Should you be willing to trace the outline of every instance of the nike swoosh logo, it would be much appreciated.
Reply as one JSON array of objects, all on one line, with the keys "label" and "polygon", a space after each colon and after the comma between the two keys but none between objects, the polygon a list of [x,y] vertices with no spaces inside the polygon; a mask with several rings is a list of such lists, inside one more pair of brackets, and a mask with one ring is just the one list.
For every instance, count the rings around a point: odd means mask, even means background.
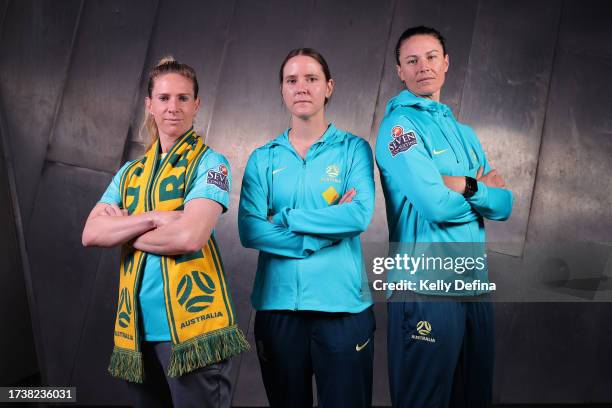
[{"label": "nike swoosh logo", "polygon": [[286,169],[286,167],[283,168],[277,169],[276,169],[272,171],[273,176],[274,175]]},{"label": "nike swoosh logo", "polygon": [[359,344],[356,345],[355,349],[358,353],[360,351],[367,346],[367,345],[370,341],[370,337],[364,344],[360,346]]},{"label": "nike swoosh logo", "polygon": [[449,149],[439,150],[435,150],[434,148],[433,153],[434,155],[438,155],[442,154],[448,150]]}]

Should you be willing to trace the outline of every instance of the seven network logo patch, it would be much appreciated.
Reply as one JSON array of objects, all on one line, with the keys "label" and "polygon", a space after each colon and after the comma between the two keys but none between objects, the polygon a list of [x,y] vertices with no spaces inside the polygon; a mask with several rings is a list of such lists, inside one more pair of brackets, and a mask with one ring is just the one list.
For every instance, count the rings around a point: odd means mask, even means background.
[{"label": "seven network logo patch", "polygon": [[196,313],[208,308],[214,299],[213,294],[215,290],[215,285],[213,281],[206,273],[199,271],[192,271],[191,273],[182,277],[177,288],[177,295],[179,304],[183,306],[185,310],[191,313]]}]

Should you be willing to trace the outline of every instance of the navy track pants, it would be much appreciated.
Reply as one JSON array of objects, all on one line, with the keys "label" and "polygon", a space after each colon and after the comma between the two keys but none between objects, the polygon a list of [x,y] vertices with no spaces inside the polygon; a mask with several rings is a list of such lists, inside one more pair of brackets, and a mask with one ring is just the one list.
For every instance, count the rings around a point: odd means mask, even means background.
[{"label": "navy track pants", "polygon": [[259,360],[264,384],[271,408],[284,407],[298,408],[303,407],[312,407],[313,402],[312,381],[313,373],[315,378],[317,387],[318,406],[324,408],[358,408],[371,406],[375,321],[372,308],[370,307],[359,313],[334,313],[299,311],[257,311],[255,323],[255,336]]},{"label": "navy track pants", "polygon": [[428,301],[427,297],[413,294],[414,301],[388,302],[388,365],[391,396],[393,407],[405,408],[436,407],[467,407],[471,408],[490,407],[492,398],[492,383],[494,363],[494,318],[492,302],[486,301]]}]

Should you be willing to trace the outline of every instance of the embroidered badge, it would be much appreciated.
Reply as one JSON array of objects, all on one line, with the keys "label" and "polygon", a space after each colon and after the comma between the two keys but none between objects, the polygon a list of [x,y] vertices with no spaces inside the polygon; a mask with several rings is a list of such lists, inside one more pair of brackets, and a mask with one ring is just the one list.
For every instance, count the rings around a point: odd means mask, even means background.
[{"label": "embroidered badge", "polygon": [[321,177],[320,182],[323,183],[341,183],[341,178],[339,177],[341,172],[340,167],[336,164],[331,164],[326,167],[325,171],[325,175]]},{"label": "embroidered badge", "polygon": [[340,196],[339,194],[333,186],[330,186],[329,188],[322,193],[322,195],[326,202],[330,205],[337,200]]},{"label": "embroidered badge", "polygon": [[340,170],[338,166],[334,164],[327,166],[326,171],[327,175],[330,177],[334,177],[334,178],[339,176]]},{"label": "embroidered badge", "polygon": [[411,130],[404,132],[404,129],[400,126],[394,126],[391,131],[393,138],[388,144],[388,148],[394,158],[398,154],[409,150],[413,146],[417,144],[417,140],[415,132]]},{"label": "embroidered badge", "polygon": [[221,164],[218,171],[210,169],[207,174],[207,183],[214,185],[220,189],[229,192],[228,169],[224,164]]}]

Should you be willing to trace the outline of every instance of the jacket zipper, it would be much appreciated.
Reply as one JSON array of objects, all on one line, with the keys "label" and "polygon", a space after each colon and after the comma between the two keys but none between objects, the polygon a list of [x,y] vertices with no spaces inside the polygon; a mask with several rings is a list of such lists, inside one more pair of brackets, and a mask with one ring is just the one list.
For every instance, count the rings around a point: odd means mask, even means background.
[{"label": "jacket zipper", "polygon": [[443,137],[449,145],[455,157],[457,163],[461,162],[460,161],[459,157],[461,152],[457,152],[456,148],[455,143],[452,142],[447,134],[449,130],[443,113],[436,109],[437,110],[430,111],[431,116],[433,116],[434,120]]},{"label": "jacket zipper", "polygon": [[[471,161],[469,157],[469,152],[466,151],[466,147],[461,138],[460,133],[456,127],[449,124],[450,121],[446,113],[436,111],[437,117],[436,123],[442,122],[444,126],[440,126],[443,135],[446,139],[454,153],[458,164],[461,163],[463,168],[463,172],[467,174],[468,168]],[[468,223],[467,225],[469,232],[471,244],[475,242],[475,238],[473,230],[472,223]],[[457,144],[457,149],[452,145]],[[450,141],[452,137],[453,142]]]},{"label": "jacket zipper", "polygon": [[[300,160],[302,164],[302,169],[300,175],[298,186],[300,195],[296,201],[303,200],[306,194],[306,188],[305,183],[307,168],[307,161],[306,159],[311,151],[314,145],[321,142],[315,142],[309,149],[306,153],[306,155],[303,159],[293,148],[288,148],[289,151],[294,154],[294,156]],[[294,308],[295,311],[300,310],[300,294],[301,278],[300,280],[301,273],[300,262],[296,262],[296,296]]]},{"label": "jacket zipper", "polygon": [[[453,137],[458,144],[458,149],[461,155],[461,160],[465,175],[469,171],[469,167],[471,163],[471,159],[467,150],[467,147],[461,137],[460,133],[457,128],[456,124],[451,124],[447,114],[444,113],[443,116],[446,129],[451,133]],[[472,244],[476,242],[475,239],[476,238],[473,229],[472,222],[467,224],[469,232],[470,237],[470,241]]]},{"label": "jacket zipper", "polygon": [[[299,310],[300,298],[301,274],[301,262],[296,262],[296,294],[295,311]],[[300,195],[298,198],[298,202],[304,199],[305,191],[305,175],[307,166],[306,159],[301,159],[302,161],[302,169],[300,175],[300,185],[299,187]]]}]

